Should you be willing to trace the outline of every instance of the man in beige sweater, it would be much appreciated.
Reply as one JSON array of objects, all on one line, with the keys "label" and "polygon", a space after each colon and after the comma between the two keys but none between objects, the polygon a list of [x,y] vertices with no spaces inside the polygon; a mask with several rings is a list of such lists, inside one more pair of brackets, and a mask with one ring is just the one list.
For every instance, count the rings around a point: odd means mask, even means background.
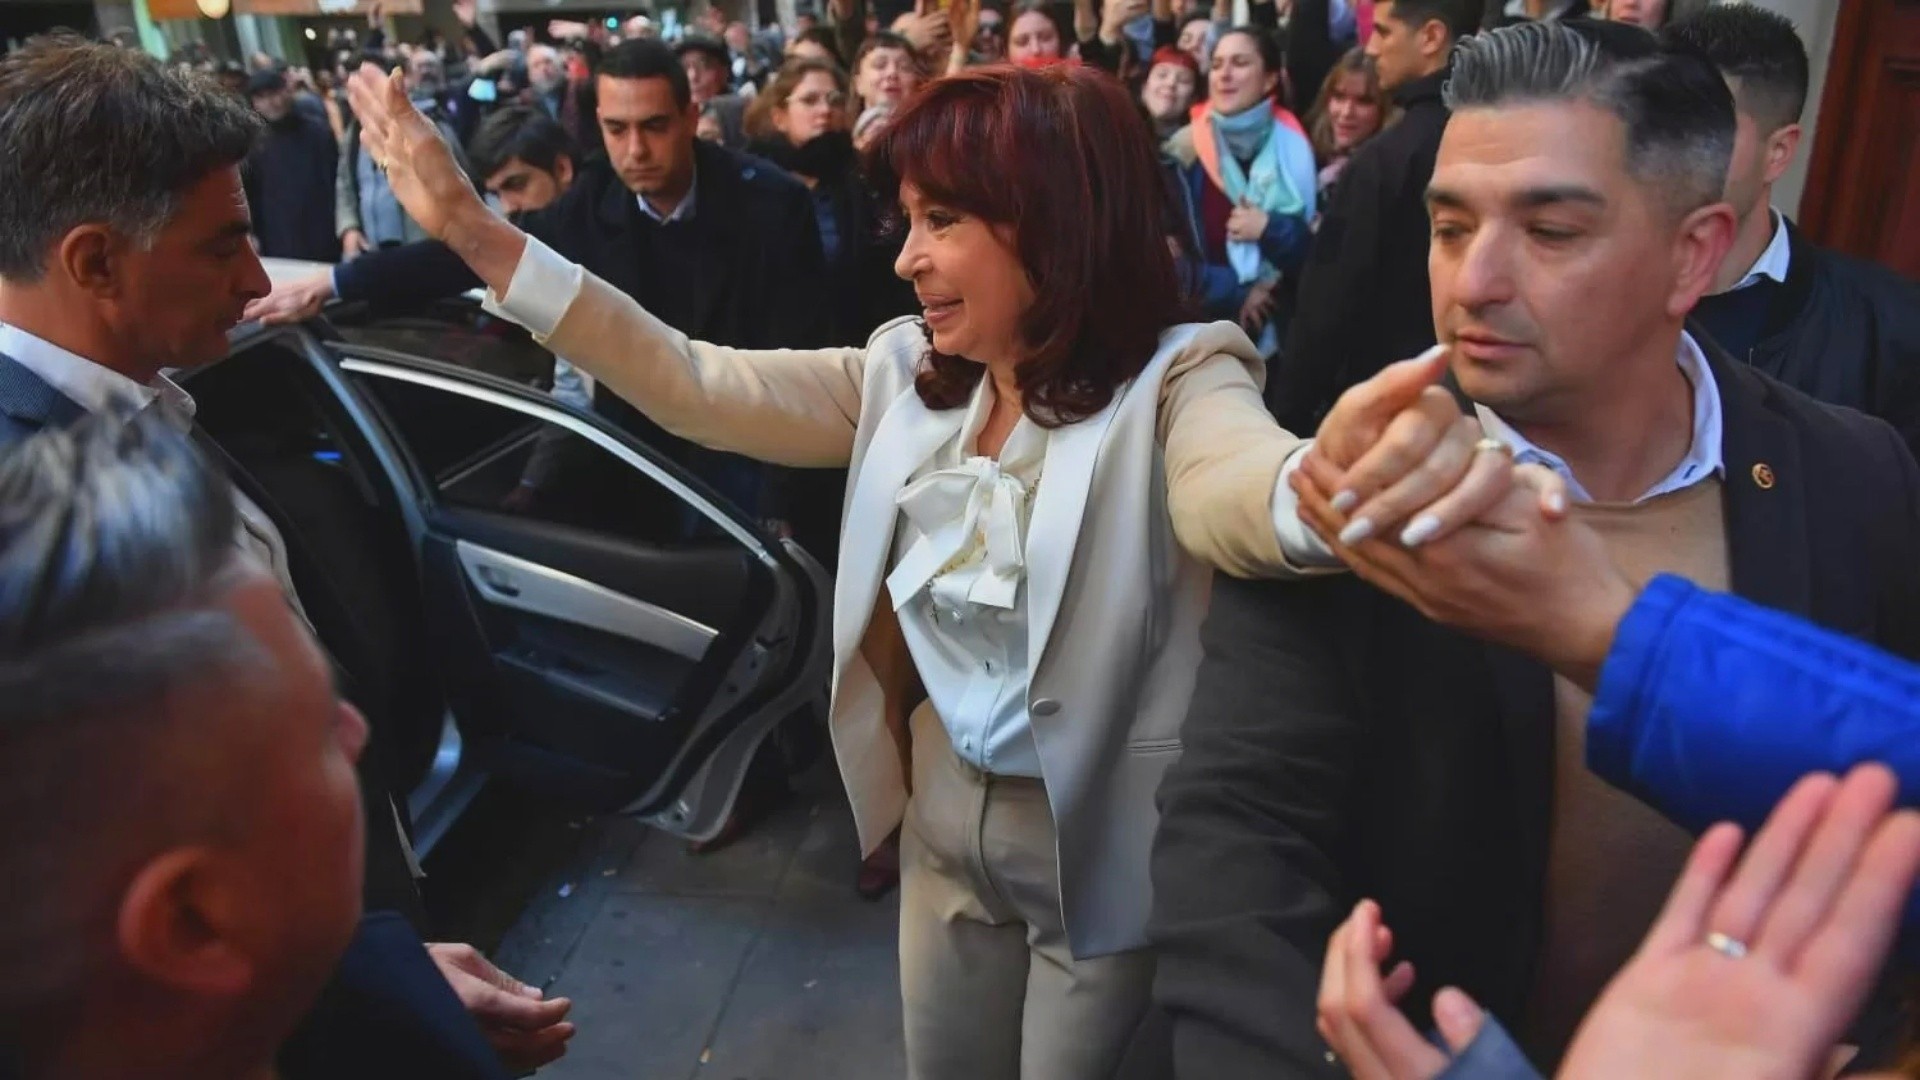
[{"label": "man in beige sweater", "polygon": [[[1644,934],[1688,848],[1685,833],[1584,766],[1585,691],[1528,657],[1462,635],[1356,578],[1297,583],[1217,581],[1183,759],[1166,776],[1154,866],[1157,996],[1173,1020],[1180,1076],[1309,1075],[1336,1069],[1313,1026],[1324,941],[1359,897],[1377,898],[1419,980],[1405,1003],[1421,1011],[1440,985],[1460,986],[1498,1015],[1544,1069],[1556,1063],[1579,1017]],[[1891,428],[1874,419],[1819,404],[1731,360],[1685,330],[1685,314],[1709,287],[1733,237],[1734,214],[1720,199],[1734,134],[1733,104],[1716,72],[1698,57],[1658,54],[1651,38],[1631,26],[1533,24],[1493,32],[1460,46],[1449,91],[1453,112],[1428,193],[1434,318],[1466,407],[1488,435],[1478,452],[1496,469],[1512,458],[1557,473],[1579,514],[1636,583],[1665,571],[1803,615],[1911,657],[1920,651],[1920,472]],[[1370,551],[1406,555],[1431,529],[1386,530],[1377,488],[1309,456],[1301,475],[1331,479],[1339,536]]]}]

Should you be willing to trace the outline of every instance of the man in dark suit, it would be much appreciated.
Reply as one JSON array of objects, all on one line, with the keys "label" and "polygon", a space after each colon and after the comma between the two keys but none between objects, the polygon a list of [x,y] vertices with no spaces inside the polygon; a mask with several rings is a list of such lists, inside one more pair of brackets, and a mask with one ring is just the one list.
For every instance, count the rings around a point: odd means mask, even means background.
[{"label": "man in dark suit", "polygon": [[[656,40],[625,42],[607,53],[595,73],[598,116],[605,153],[581,164],[570,187],[549,206],[518,218],[522,228],[630,295],[662,321],[696,339],[739,348],[815,347],[827,344],[824,262],[811,197],[800,182],[769,164],[696,139],[697,113],[685,71],[671,48]],[[284,287],[248,313],[270,323],[308,318],[331,296],[392,305],[454,295],[482,285],[460,259],[436,241],[369,254],[337,268],[330,277]],[[687,463],[750,513],[773,518],[785,514],[767,466],[695,447],[667,434],[609,391],[600,391],[595,404],[604,414]]]},{"label": "man in dark suit", "polygon": [[[212,85],[167,71],[145,55],[64,35],[39,39],[0,61],[0,449],[91,414],[141,413],[195,437],[192,400],[162,372],[217,361],[246,304],[266,294],[269,283],[248,238],[251,226],[240,169],[259,133],[260,119]],[[375,915],[367,918],[331,988],[317,1044],[336,1056],[358,1050],[361,1064],[343,1074],[381,1076],[397,1060],[429,1065],[428,1071],[397,1074],[492,1078],[505,1071],[469,1010],[500,1035],[502,1010],[545,1036],[539,1051],[556,1057],[572,1028],[560,1023],[566,1003],[523,1000],[521,1010],[503,1010],[486,979],[493,973],[455,948],[430,954],[409,924]],[[247,476],[235,473],[236,542],[273,576],[292,608],[323,629],[341,606],[315,581],[304,597],[293,588],[299,541],[284,534],[265,507],[272,503]],[[417,904],[394,804],[370,755],[361,756],[360,773],[365,793],[368,907],[405,908]],[[368,1015],[385,1015],[411,1037],[371,1041]],[[316,1075],[292,1059],[284,1064],[288,1076]],[[518,1031],[503,1044],[518,1049]]]},{"label": "man in dark suit", "polygon": [[1823,401],[1859,409],[1891,423],[1915,452],[1920,452],[1920,287],[1884,268],[1818,247],[1771,204],[1772,188],[1797,155],[1809,82],[1809,59],[1791,20],[1751,4],[1710,6],[1665,27],[1661,37],[1701,51],[1719,68],[1732,90],[1739,127],[1726,196],[1741,219],[1735,242],[1714,289],[1696,308],[1692,318],[1730,354]]},{"label": "man in dark suit", "polygon": [[1295,431],[1311,431],[1340,393],[1395,361],[1411,357],[1435,343],[1427,297],[1428,227],[1424,194],[1448,115],[1442,96],[1454,43],[1475,28],[1478,11],[1472,0],[1383,0],[1374,8],[1374,31],[1366,46],[1384,86],[1403,113],[1400,119],[1361,148],[1347,166],[1324,213],[1300,277],[1295,311],[1284,353],[1274,362],[1265,396],[1281,424]]},{"label": "man in dark suit", "polygon": [[[1313,1023],[1325,940],[1359,898],[1377,899],[1419,981],[1404,1000],[1421,1019],[1436,987],[1458,985],[1493,1011],[1549,1071],[1586,1007],[1644,934],[1689,846],[1685,832],[1584,768],[1585,691],[1536,661],[1446,628],[1353,577],[1292,584],[1217,581],[1182,759],[1166,777],[1154,865],[1157,998],[1171,1016],[1179,1075],[1209,1078],[1334,1073]],[[1508,27],[1462,43],[1448,93],[1453,111],[1427,195],[1433,218],[1432,312],[1460,390],[1488,435],[1478,454],[1507,454],[1560,475],[1578,514],[1635,582],[1666,571],[1819,621],[1909,657],[1920,656],[1920,470],[1884,422],[1818,403],[1733,360],[1685,330],[1684,315],[1711,284],[1733,236],[1734,212],[1721,199],[1734,132],[1733,104],[1716,72],[1696,54],[1661,54],[1643,30],[1599,22]],[[1340,506],[1346,544],[1419,550],[1430,532],[1417,519],[1405,532],[1372,536],[1378,496],[1365,484]]]}]

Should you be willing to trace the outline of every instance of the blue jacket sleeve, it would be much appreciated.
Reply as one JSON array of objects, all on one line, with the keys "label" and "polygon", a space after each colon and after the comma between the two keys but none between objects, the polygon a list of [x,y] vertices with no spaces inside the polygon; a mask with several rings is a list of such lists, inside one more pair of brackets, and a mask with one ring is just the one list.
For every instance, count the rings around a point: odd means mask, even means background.
[{"label": "blue jacket sleeve", "polygon": [[1862,643],[1732,596],[1705,591],[1677,577],[1655,578],[1622,621],[1602,675],[1588,725],[1588,764],[1598,775],[1642,798],[1695,831],[1724,819],[1752,828],[1760,824],[1796,779],[1817,769],[1838,772],[1865,761],[1883,762],[1900,778],[1902,805],[1920,805],[1920,668]]},{"label": "blue jacket sleeve", "polygon": [[[1700,831],[1716,821],[1730,820],[1753,832],[1797,778],[1816,770],[1837,773],[1869,760],[1887,765],[1899,780],[1899,805],[1920,807],[1920,667],[1860,642],[1732,596],[1707,591],[1676,577],[1662,576],[1651,582],[1621,622],[1602,674],[1587,726],[1587,764],[1598,776],[1630,792],[1689,829]],[[1920,959],[1920,890],[1907,903],[1898,951],[1910,961]]]},{"label": "blue jacket sleeve", "polygon": [[343,301],[419,302],[455,296],[484,284],[449,247],[436,240],[424,240],[402,246],[370,251],[335,268],[334,278],[336,295]]},{"label": "blue jacket sleeve", "polygon": [[1260,238],[1261,252],[1265,259],[1284,274],[1297,275],[1302,265],[1312,236],[1307,217],[1290,215],[1270,214],[1267,225]]}]

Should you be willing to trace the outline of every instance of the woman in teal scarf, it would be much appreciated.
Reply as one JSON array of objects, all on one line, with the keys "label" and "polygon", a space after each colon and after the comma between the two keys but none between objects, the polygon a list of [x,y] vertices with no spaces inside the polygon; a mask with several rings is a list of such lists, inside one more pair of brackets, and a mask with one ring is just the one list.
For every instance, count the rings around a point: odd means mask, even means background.
[{"label": "woman in teal scarf", "polygon": [[1213,51],[1208,101],[1194,107],[1191,124],[1170,138],[1166,151],[1183,166],[1190,199],[1200,225],[1199,293],[1208,317],[1235,319],[1254,335],[1264,355],[1276,353],[1281,329],[1275,316],[1281,283],[1299,269],[1311,236],[1309,224],[1315,211],[1316,171],[1312,146],[1296,116],[1275,102],[1283,77],[1280,45],[1265,30],[1242,26],[1223,35]]}]

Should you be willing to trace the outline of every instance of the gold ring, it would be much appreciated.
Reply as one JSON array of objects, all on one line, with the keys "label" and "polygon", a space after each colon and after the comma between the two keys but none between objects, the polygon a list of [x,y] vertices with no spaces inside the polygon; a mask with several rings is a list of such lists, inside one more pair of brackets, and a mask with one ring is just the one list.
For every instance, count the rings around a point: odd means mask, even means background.
[{"label": "gold ring", "polygon": [[1476,453],[1483,452],[1496,452],[1505,454],[1511,457],[1513,453],[1512,447],[1503,440],[1490,436],[1484,436],[1475,442],[1473,449]]}]

